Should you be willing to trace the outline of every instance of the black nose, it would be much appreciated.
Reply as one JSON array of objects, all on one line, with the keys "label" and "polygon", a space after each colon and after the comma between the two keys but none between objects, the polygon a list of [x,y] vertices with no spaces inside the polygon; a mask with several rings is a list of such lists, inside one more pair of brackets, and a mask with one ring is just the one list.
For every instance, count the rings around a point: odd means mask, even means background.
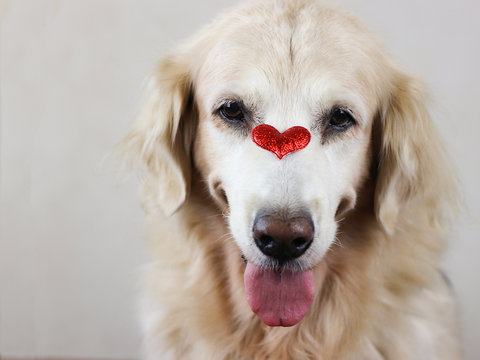
[{"label": "black nose", "polygon": [[301,256],[308,248],[312,242],[314,229],[312,221],[310,217],[304,215],[290,216],[281,216],[274,214],[262,214],[255,217],[253,228],[253,236],[256,244],[263,254],[276,259],[281,263]]}]

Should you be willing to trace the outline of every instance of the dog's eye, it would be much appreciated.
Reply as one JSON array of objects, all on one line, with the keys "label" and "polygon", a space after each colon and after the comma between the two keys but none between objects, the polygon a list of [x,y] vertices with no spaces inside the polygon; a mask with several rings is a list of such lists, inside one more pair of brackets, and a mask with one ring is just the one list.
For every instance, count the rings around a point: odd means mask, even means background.
[{"label": "dog's eye", "polygon": [[356,122],[355,121],[351,114],[348,111],[341,108],[334,108],[331,113],[330,116],[328,126],[338,131],[343,131],[347,129],[352,125]]},{"label": "dog's eye", "polygon": [[242,122],[244,119],[244,113],[241,105],[237,102],[233,101],[229,101],[224,104],[220,107],[219,112],[222,118],[228,121],[233,122]]}]

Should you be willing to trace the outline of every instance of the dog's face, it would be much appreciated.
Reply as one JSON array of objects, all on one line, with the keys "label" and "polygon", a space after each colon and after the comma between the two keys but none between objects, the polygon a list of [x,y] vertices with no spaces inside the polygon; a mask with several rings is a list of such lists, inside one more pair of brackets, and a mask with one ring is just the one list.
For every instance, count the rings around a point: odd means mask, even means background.
[{"label": "dog's face", "polygon": [[[338,221],[355,206],[359,190],[371,167],[375,169],[373,204],[379,226],[390,234],[394,232],[399,208],[417,194],[432,193],[427,184],[436,183],[432,177],[439,172],[431,161],[441,150],[432,140],[431,125],[416,81],[403,73],[362,26],[347,14],[313,1],[277,1],[265,0],[251,3],[225,15],[186,44],[159,62],[147,85],[146,97],[135,128],[124,141],[124,147],[129,154],[138,154],[147,169],[142,196],[144,205],[149,209],[159,206],[166,215],[171,215],[186,201],[193,183],[205,183],[212,198],[227,217],[233,238],[247,261],[245,276],[246,295],[252,309],[268,325],[294,325],[305,315],[314,297],[312,273],[335,241]],[[280,133],[301,126],[310,139],[282,158],[258,145],[255,135],[259,125],[270,125]],[[191,179],[198,172],[202,179]]]},{"label": "dog's face", "polygon": [[[228,216],[229,224],[234,238],[246,258],[260,266],[266,267],[285,266],[294,269],[310,269],[319,263],[335,239],[338,219],[355,204],[358,188],[368,170],[371,130],[378,100],[375,96],[376,89],[366,75],[373,72],[371,59],[361,53],[355,39],[341,40],[332,29],[321,29],[318,25],[299,25],[294,29],[288,26],[269,26],[265,24],[261,33],[255,28],[239,27],[212,48],[207,61],[200,67],[195,92],[199,113],[199,122],[194,151],[196,164],[209,186],[210,191]],[[311,140],[304,149],[291,153],[281,159],[252,142],[251,129],[260,124],[268,124],[282,132],[294,126],[302,126],[310,132]],[[303,252],[293,246],[291,255],[286,248],[274,257],[259,244],[261,236],[273,238],[276,231],[282,232],[281,225],[275,226],[279,222],[293,225],[292,235]],[[324,35],[316,39],[314,26]],[[271,34],[268,38],[258,34]]]}]

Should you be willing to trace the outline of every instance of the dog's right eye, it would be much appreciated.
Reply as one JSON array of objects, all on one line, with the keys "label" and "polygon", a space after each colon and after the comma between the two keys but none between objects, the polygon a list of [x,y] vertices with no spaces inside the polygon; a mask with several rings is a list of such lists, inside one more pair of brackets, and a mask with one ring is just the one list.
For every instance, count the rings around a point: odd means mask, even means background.
[{"label": "dog's right eye", "polygon": [[241,105],[237,102],[233,101],[229,101],[224,104],[220,107],[219,112],[220,116],[225,120],[229,122],[233,122],[237,123],[239,122],[243,122],[245,118],[244,112]]}]

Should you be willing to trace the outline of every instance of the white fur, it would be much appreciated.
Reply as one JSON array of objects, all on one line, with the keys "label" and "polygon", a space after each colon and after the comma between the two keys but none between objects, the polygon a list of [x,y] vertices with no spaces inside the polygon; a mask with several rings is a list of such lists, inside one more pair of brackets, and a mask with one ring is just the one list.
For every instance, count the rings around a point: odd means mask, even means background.
[{"label": "white fur", "polygon": [[[145,167],[141,198],[149,217],[149,236],[154,262],[146,268],[143,304],[147,359],[422,359],[460,359],[453,298],[440,273],[438,264],[447,232],[448,212],[455,208],[457,191],[448,160],[427,111],[421,84],[403,71],[356,19],[336,8],[314,0],[262,0],[243,4],[222,16],[158,63],[150,78],[138,122],[122,144],[125,154],[136,156]],[[252,228],[255,215],[264,208],[307,210],[313,217],[315,235],[311,247],[295,261],[294,269],[313,269],[317,294],[308,314],[293,328],[268,328],[257,319],[246,303],[243,282],[244,265],[240,255],[261,267],[269,261],[253,242]],[[313,136],[308,146],[279,160],[274,154],[257,146],[249,137],[252,126],[262,123],[272,125],[281,132],[293,126],[304,126]],[[224,100],[240,99],[255,115],[248,131],[232,127],[219,117],[217,109]],[[320,129],[326,113],[335,105],[344,107],[352,113],[357,123],[341,134],[325,139]]]}]

